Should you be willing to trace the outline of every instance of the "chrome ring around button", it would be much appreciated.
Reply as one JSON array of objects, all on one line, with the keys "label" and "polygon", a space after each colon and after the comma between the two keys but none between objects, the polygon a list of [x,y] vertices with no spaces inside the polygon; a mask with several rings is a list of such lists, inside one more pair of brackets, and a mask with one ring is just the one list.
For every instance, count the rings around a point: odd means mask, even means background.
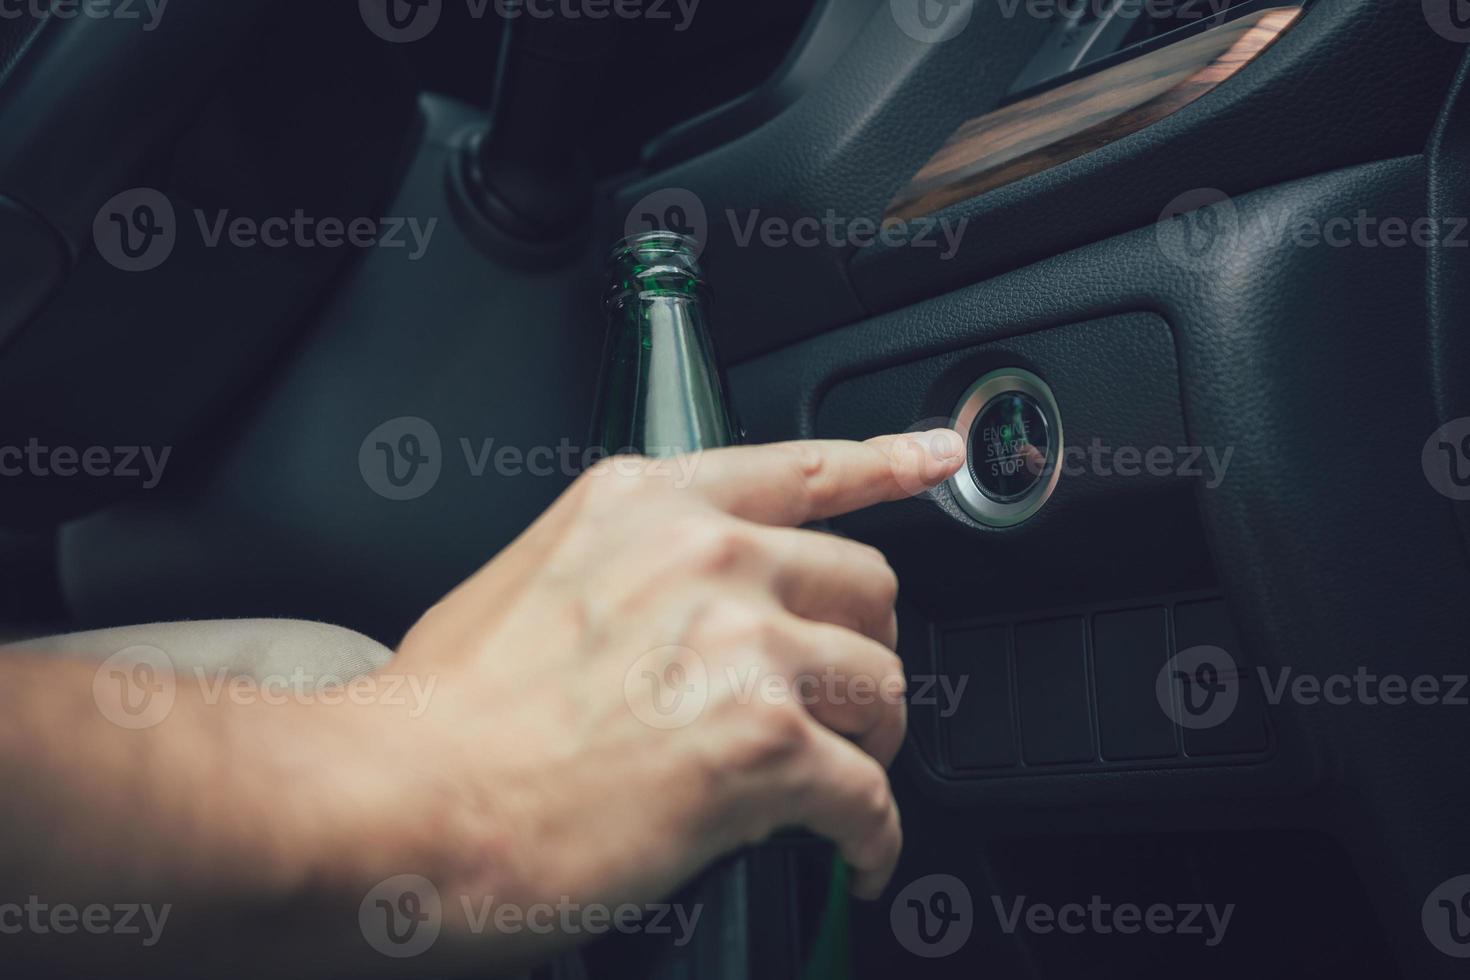
[{"label": "chrome ring around button", "polygon": [[[966,439],[967,463],[948,483],[962,509],[974,519],[987,526],[1001,528],[1017,526],[1033,516],[1050,500],[1060,479],[1065,447],[1059,407],[1049,386],[1035,374],[1021,369],[1004,369],[988,373],[968,389],[955,411],[952,426]],[[1047,438],[1044,462],[1034,483],[1017,496],[1001,499],[982,488],[975,475],[976,429],[983,412],[1001,397],[1013,394],[1023,396],[1041,415]],[[1019,461],[1019,453],[1001,458]]]}]

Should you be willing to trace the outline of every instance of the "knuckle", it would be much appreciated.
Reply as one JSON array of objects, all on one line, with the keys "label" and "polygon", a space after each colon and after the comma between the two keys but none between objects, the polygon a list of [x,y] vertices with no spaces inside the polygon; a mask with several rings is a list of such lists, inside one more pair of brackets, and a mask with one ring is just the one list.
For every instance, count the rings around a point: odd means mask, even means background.
[{"label": "knuckle", "polygon": [[899,596],[900,582],[897,573],[885,560],[881,567],[880,578],[878,584],[878,600],[885,606],[890,607],[896,604]]},{"label": "knuckle", "polygon": [[645,493],[656,483],[648,476],[648,460],[643,457],[627,455],[604,457],[583,473],[577,482],[592,501],[620,501],[631,495]]},{"label": "knuckle", "polygon": [[[586,483],[600,483],[613,478],[626,470],[624,466],[620,466],[615,463],[615,457],[607,456],[598,460],[582,474],[581,480]],[[625,466],[628,457],[622,457]]]},{"label": "knuckle", "polygon": [[808,442],[799,442],[791,444],[791,456],[793,463],[798,468],[798,474],[805,479],[816,479],[822,476],[826,468],[826,457],[818,447]]},{"label": "knuckle", "polygon": [[887,774],[880,764],[873,762],[868,766],[858,800],[860,811],[864,819],[875,831],[886,825],[892,802],[891,790]]},{"label": "knuckle", "polygon": [[816,496],[816,488],[824,479],[828,466],[827,458],[818,447],[808,442],[785,443],[784,451],[795,478],[792,482],[798,496],[798,502],[804,509],[810,507]]},{"label": "knuckle", "polygon": [[705,514],[682,520],[672,527],[670,532],[683,550],[687,561],[698,571],[709,574],[727,574],[754,555],[758,549],[754,534],[734,520],[715,520]]},{"label": "knuckle", "polygon": [[746,770],[763,770],[780,765],[805,753],[811,741],[811,728],[804,711],[789,704],[757,702],[748,706],[743,734],[730,742],[735,768]]},{"label": "knuckle", "polygon": [[690,623],[689,634],[693,647],[715,650],[737,650],[764,654],[770,650],[776,629],[771,612],[754,601],[726,596],[718,596],[706,602],[697,609]]},{"label": "knuckle", "polygon": [[880,680],[890,680],[895,683],[903,685],[903,689],[906,690],[907,680],[907,665],[901,656],[890,651],[886,653],[884,668],[885,672]]}]

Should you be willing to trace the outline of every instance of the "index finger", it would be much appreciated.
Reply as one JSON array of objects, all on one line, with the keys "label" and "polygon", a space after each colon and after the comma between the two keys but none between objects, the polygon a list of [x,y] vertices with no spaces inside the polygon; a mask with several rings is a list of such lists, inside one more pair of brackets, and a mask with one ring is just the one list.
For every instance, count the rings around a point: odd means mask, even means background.
[{"label": "index finger", "polygon": [[916,495],[950,478],[964,464],[965,446],[959,434],[947,428],[927,432],[884,436],[863,442],[837,441],[806,441],[718,450],[706,453],[695,470],[689,486],[729,514],[759,523],[793,527],[859,510],[873,505]]}]

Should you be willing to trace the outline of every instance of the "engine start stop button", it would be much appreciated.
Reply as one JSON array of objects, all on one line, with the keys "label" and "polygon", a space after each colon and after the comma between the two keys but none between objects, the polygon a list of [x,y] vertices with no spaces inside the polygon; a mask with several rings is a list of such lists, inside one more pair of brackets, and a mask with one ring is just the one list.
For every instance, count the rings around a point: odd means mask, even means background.
[{"label": "engine start stop button", "polygon": [[973,476],[982,492],[993,501],[1008,503],[1024,498],[1046,474],[1049,457],[1050,434],[1045,412],[1035,398],[1023,392],[1013,391],[995,397],[982,408],[976,419],[970,438],[969,461]]},{"label": "engine start stop button", "polygon": [[1006,369],[985,375],[968,390],[954,414],[953,426],[968,438],[968,464],[949,483],[961,507],[976,520],[993,527],[1010,527],[1026,521],[1044,506],[1057,486],[1064,446],[1060,412],[1050,388],[1036,374],[1020,369]]}]

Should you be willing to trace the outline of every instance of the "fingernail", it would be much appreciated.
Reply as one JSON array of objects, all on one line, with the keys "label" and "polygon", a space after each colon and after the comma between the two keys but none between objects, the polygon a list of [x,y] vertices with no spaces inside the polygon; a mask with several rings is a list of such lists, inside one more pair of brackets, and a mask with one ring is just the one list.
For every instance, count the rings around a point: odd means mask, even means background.
[{"label": "fingernail", "polygon": [[957,432],[949,429],[939,429],[930,433],[926,440],[932,455],[939,461],[947,462],[961,456],[965,450],[963,440]]}]

